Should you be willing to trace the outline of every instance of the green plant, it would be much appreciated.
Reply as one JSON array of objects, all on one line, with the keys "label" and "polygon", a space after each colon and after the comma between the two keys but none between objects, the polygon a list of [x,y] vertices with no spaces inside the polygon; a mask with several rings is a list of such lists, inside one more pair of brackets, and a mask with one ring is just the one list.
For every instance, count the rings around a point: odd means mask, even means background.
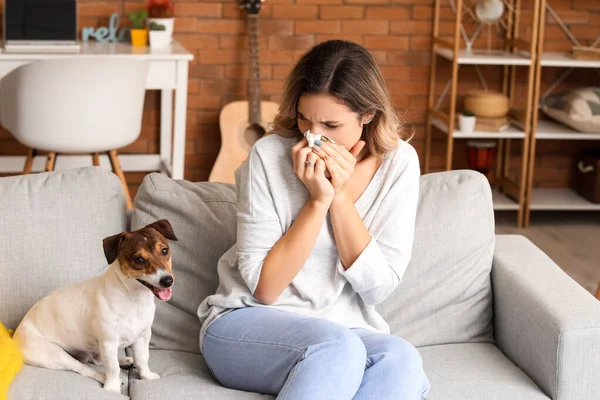
[{"label": "green plant", "polygon": [[149,25],[149,29],[152,31],[165,31],[166,29],[165,25],[154,22],[156,21],[151,21]]},{"label": "green plant", "polygon": [[475,115],[474,113],[468,110],[463,110],[462,113],[463,116],[470,117],[474,117]]},{"label": "green plant", "polygon": [[146,10],[138,10],[140,11],[135,11],[128,14],[129,18],[132,22],[132,28],[135,29],[143,29],[145,28],[144,23],[148,16],[148,11]]}]

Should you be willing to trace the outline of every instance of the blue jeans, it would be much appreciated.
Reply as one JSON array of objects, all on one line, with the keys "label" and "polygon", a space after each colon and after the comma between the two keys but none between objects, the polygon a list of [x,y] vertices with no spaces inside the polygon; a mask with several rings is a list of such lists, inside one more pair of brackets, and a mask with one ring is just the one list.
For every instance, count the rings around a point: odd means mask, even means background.
[{"label": "blue jeans", "polygon": [[215,378],[225,387],[246,391],[273,395],[280,399],[303,400],[337,400],[363,399],[392,400],[420,400],[426,397],[430,384],[424,372],[420,355],[416,348],[402,338],[361,329],[349,329],[341,325],[321,319],[304,317],[264,307],[249,307],[235,310],[217,319],[208,329],[203,339],[203,352],[206,362]]}]

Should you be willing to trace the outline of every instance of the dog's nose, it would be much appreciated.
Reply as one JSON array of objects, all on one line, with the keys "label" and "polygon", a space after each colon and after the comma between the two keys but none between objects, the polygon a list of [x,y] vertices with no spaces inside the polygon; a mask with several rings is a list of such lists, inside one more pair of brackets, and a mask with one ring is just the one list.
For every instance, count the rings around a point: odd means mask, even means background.
[{"label": "dog's nose", "polygon": [[160,284],[161,286],[166,288],[170,287],[173,283],[173,278],[169,275],[165,276],[160,279]]}]

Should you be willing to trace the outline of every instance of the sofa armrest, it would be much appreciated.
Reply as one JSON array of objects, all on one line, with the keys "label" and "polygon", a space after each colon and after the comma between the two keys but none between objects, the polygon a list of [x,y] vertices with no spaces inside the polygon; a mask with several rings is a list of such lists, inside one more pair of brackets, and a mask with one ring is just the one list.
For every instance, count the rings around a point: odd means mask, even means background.
[{"label": "sofa armrest", "polygon": [[525,237],[518,235],[497,235],[492,270],[492,281],[494,296],[494,313],[495,335],[498,346],[514,363],[526,373],[554,400],[581,399],[597,399],[600,393],[600,302],[565,273],[543,252]]}]

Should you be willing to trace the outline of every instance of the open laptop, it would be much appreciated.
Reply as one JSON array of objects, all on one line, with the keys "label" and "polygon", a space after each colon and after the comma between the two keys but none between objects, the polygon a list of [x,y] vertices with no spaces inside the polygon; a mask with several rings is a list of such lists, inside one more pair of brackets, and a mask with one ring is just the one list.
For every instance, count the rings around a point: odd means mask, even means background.
[{"label": "open laptop", "polygon": [[4,48],[6,52],[79,52],[80,46],[77,37],[78,33],[77,14],[77,0],[4,0]]}]

